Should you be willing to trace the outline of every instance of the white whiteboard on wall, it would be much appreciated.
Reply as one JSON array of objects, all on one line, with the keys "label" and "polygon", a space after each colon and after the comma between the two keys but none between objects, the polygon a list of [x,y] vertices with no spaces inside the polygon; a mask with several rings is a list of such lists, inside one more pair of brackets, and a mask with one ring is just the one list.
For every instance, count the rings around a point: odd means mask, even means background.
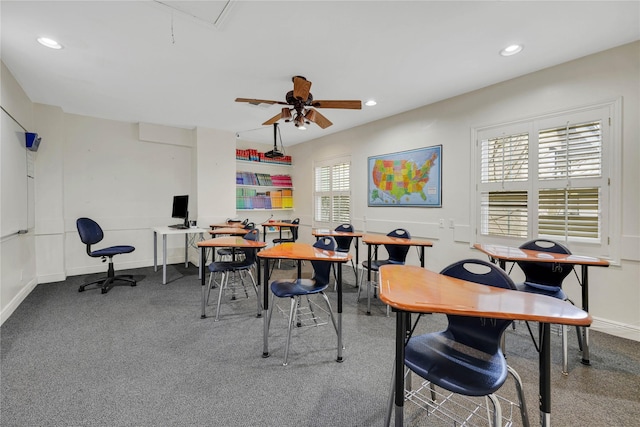
[{"label": "white whiteboard on wall", "polygon": [[0,156],[0,187],[1,192],[0,201],[0,236],[5,237],[23,230],[27,230],[29,225],[29,214],[32,209],[29,205],[29,192],[29,179],[27,173],[27,151],[25,147],[25,130],[9,116],[3,109],[1,113]]}]

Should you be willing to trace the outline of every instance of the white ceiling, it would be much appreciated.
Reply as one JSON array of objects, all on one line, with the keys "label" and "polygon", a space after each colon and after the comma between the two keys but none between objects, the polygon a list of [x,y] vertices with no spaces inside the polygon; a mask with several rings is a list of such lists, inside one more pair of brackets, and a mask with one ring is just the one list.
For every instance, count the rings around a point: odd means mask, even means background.
[{"label": "white ceiling", "polygon": [[[280,125],[284,145],[291,145],[363,124],[640,39],[640,1],[466,1],[161,1],[0,1],[2,59],[32,101],[62,107],[65,112],[130,122],[144,122],[191,128],[198,126],[231,131],[250,141],[272,143],[272,128],[260,124],[280,112],[280,106],[256,106],[233,102],[238,97],[284,101],[285,93],[292,89],[291,76],[301,75],[313,82],[311,91],[315,99],[376,99],[379,105],[358,110],[323,109],[319,111],[335,124],[324,130],[315,125],[301,132],[290,123]],[[498,50],[512,43],[524,43],[524,52],[512,57],[501,57]],[[56,39],[65,47],[55,52],[36,43],[39,35]]]}]

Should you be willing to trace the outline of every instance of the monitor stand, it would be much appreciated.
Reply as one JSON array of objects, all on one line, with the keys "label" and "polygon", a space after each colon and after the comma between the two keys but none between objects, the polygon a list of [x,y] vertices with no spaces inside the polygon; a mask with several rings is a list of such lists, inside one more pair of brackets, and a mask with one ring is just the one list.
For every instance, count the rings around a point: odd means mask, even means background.
[{"label": "monitor stand", "polygon": [[188,218],[185,218],[184,221],[185,222],[181,224],[177,224],[169,225],[169,228],[178,229],[189,229],[189,222]]}]

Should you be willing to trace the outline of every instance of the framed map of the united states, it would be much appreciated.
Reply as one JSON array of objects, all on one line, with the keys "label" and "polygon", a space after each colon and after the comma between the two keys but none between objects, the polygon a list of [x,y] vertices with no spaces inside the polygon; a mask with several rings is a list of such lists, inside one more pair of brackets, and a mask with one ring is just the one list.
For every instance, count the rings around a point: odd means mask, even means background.
[{"label": "framed map of the united states", "polygon": [[368,157],[368,206],[402,206],[425,207],[442,207],[441,169],[442,161],[442,145],[435,146],[377,156]]}]

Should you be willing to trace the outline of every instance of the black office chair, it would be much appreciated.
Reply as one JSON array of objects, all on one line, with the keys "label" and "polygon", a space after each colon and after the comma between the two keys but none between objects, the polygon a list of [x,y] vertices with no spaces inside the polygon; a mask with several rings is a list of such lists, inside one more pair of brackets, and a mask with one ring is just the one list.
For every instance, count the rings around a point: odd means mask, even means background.
[{"label": "black office chair", "polygon": [[[236,253],[242,254],[241,259],[237,261],[224,261],[212,262],[208,267],[210,274],[209,284],[206,301],[208,302],[211,288],[214,287],[213,275],[216,273],[222,273],[219,290],[215,321],[219,320],[220,307],[222,300],[222,295],[226,290],[231,289],[232,293],[232,300],[236,300],[236,287],[230,287],[229,275],[236,274],[240,277],[240,283],[245,293],[245,295],[248,299],[248,294],[245,287],[243,273],[248,273],[257,298],[257,316],[260,316],[262,307],[256,281],[251,271],[252,267],[256,264],[257,257],[255,248],[237,248]],[[242,238],[253,241],[259,241],[259,230],[254,228],[250,230]],[[205,315],[203,306],[203,316]]]},{"label": "black office chair", "polygon": [[[336,252],[349,253],[351,245],[353,238],[352,236],[334,236],[337,245]],[[353,232],[354,228],[351,224],[345,223],[336,227],[335,230],[337,232]],[[358,285],[357,281],[358,277],[357,272],[353,259],[351,259],[351,262],[354,273],[354,277],[356,278],[356,288]],[[342,264],[336,266],[334,263],[333,267],[335,276],[335,268],[341,268]]]},{"label": "black office chair", "polygon": [[[318,319],[313,311],[312,305],[309,300],[309,296],[315,294],[320,294],[326,302],[327,309],[337,335],[338,333],[337,324],[328,298],[324,292],[329,284],[331,269],[331,262],[323,261],[311,261],[314,272],[313,279],[277,280],[271,283],[271,291],[275,297],[282,298],[291,298],[288,323],[288,332],[283,365],[287,366],[291,335],[294,319],[298,319],[298,315],[300,311],[300,297],[306,296],[310,311],[312,321],[317,324]],[[313,246],[316,248],[329,251],[335,251],[336,245],[335,240],[331,237],[321,237]],[[267,323],[267,328],[269,328],[275,303],[272,303],[269,308]],[[301,326],[300,320],[297,325]]]},{"label": "black office chair", "polygon": [[[545,295],[573,303],[567,296],[562,289],[562,282],[573,270],[574,264],[566,264],[542,262],[516,262],[525,275],[525,281],[515,285],[519,290],[527,292]],[[571,254],[571,251],[563,245],[554,241],[546,239],[534,239],[523,244],[518,248],[523,249],[562,254]],[[563,357],[562,374],[568,375],[568,355],[567,326],[562,324],[562,339]],[[580,327],[576,327],[576,331],[580,350],[582,350],[582,340]],[[536,343],[528,323],[527,323],[530,334]]]},{"label": "black office chair", "polygon": [[[503,426],[500,402],[494,394],[504,383],[510,372],[515,381],[523,425],[529,426],[528,417],[521,380],[516,372],[508,366],[501,349],[501,338],[506,328],[511,324],[511,320],[451,315],[447,315],[448,323],[446,330],[412,337],[408,339],[405,349],[405,366],[426,380],[419,389],[405,393],[408,399],[420,399],[420,405],[429,409],[429,415],[440,415],[434,412],[438,407],[434,385],[456,394],[467,396],[486,396],[493,404],[493,411],[481,410],[479,414],[485,413],[492,416],[492,426]],[[508,275],[498,267],[488,262],[475,259],[466,259],[452,264],[442,270],[440,274],[489,286],[516,290],[515,285]],[[392,405],[394,388],[392,388],[387,417],[389,419]],[[458,423],[466,425],[464,416]],[[479,425],[469,419],[471,425]],[[411,387],[410,379],[406,384]],[[446,398],[440,403],[446,403]],[[411,330],[415,331],[415,324]]]},{"label": "black office chair", "polygon": [[[380,266],[387,264],[397,264],[404,265],[410,247],[407,245],[401,245],[385,244],[384,246],[389,255],[388,259],[382,259],[366,260],[362,262],[363,269],[361,275],[360,285],[358,289],[357,301],[359,302],[360,298],[360,291],[362,287],[365,271],[370,270],[374,273],[376,278]],[[388,233],[387,236],[406,239],[411,239],[410,234],[406,229],[398,228]],[[367,281],[367,315],[371,315],[371,306],[370,289],[373,285],[374,291],[374,296],[375,298],[377,287],[377,283]],[[389,316],[389,308],[387,305],[387,316]]]},{"label": "black office chair", "polygon": [[136,280],[134,280],[132,275],[115,275],[113,263],[113,256],[132,252],[136,249],[132,246],[118,245],[92,251],[91,246],[102,241],[104,236],[103,231],[99,225],[91,219],[85,217],[77,219],[76,224],[81,241],[86,245],[86,252],[91,257],[100,257],[104,263],[108,257],[109,263],[108,268],[107,277],[102,278],[80,286],[78,292],[83,292],[87,286],[97,284],[101,289],[101,293],[105,294],[115,285],[114,281],[123,281],[128,283],[132,286],[136,286]]}]

